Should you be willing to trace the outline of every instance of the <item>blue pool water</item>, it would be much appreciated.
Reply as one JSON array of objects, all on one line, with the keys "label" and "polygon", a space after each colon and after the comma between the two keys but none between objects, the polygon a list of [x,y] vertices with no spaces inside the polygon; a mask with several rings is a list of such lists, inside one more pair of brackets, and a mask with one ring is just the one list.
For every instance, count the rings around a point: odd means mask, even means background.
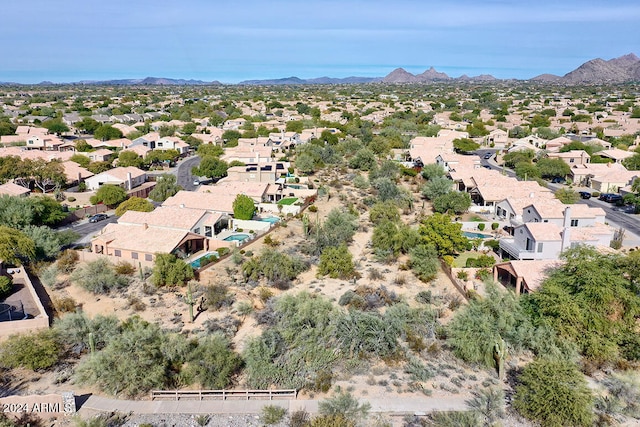
[{"label": "blue pool water", "polygon": [[196,259],[190,262],[191,267],[194,269],[199,269],[201,266],[201,261],[204,257],[212,255],[218,257],[218,253],[214,251],[215,252],[208,252],[202,255]]},{"label": "blue pool water", "polygon": [[280,222],[280,218],[278,217],[266,217],[259,220],[263,222],[268,222],[274,224]]},{"label": "blue pool water", "polygon": [[235,235],[228,236],[228,237],[223,240],[227,241],[243,241],[249,238],[249,235],[247,234],[233,234]]},{"label": "blue pool water", "polygon": [[483,239],[492,237],[490,235],[473,232],[463,231],[463,235],[468,238],[479,238]]}]

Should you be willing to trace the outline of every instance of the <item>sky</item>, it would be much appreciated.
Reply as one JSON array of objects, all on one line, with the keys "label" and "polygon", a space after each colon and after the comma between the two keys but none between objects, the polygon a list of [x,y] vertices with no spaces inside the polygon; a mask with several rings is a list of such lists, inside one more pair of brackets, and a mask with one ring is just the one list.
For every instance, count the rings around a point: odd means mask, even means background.
[{"label": "sky", "polygon": [[498,78],[527,79],[543,73],[563,75],[593,58],[610,59],[633,52],[640,56],[640,2],[635,0],[391,0],[257,0],[235,1],[205,0],[13,0],[4,2],[0,11],[0,41],[1,47],[0,82],[37,83],[45,80],[57,83],[91,80],[155,77],[178,78],[235,83],[248,79],[262,79],[295,76],[302,78],[360,76],[381,78],[399,66],[412,73],[420,73],[431,67],[450,76],[490,74]]}]

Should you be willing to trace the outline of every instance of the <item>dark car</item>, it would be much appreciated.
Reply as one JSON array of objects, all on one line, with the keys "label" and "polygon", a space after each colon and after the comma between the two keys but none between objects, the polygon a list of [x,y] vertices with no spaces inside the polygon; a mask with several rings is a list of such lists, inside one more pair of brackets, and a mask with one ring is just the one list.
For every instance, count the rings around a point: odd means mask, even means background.
[{"label": "dark car", "polygon": [[621,195],[612,193],[603,193],[599,198],[599,199],[609,203],[615,203],[622,202],[623,198]]},{"label": "dark car", "polygon": [[484,159],[491,159],[489,158],[493,157],[493,153],[489,152],[484,155]]},{"label": "dark car", "polygon": [[108,215],[104,214],[97,214],[90,217],[89,222],[91,223],[95,223],[108,219]]},{"label": "dark car", "polygon": [[565,182],[565,179],[561,177],[554,177],[551,182],[557,184],[561,184]]},{"label": "dark car", "polygon": [[590,199],[591,197],[591,193],[587,191],[580,191],[579,194],[582,199]]}]

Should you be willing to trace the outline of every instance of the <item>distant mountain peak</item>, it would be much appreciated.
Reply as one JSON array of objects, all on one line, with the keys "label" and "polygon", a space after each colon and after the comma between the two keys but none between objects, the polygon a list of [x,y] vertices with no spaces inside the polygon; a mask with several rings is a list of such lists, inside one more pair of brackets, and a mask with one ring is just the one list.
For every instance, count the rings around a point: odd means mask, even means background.
[{"label": "distant mountain peak", "polygon": [[640,77],[640,59],[633,53],[606,61],[600,58],[593,59],[584,63],[574,70],[564,75],[560,81],[571,84],[582,83],[620,83],[632,81],[637,81]]}]

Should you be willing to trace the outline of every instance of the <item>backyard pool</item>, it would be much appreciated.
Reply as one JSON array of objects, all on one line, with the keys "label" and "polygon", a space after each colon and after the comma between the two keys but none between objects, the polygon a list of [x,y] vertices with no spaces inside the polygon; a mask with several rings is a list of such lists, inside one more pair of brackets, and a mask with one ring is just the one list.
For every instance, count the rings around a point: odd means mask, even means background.
[{"label": "backyard pool", "polygon": [[263,222],[268,222],[272,224],[276,224],[276,223],[280,222],[281,219],[279,217],[275,217],[271,216],[270,217],[266,217],[259,220]]},{"label": "backyard pool", "polygon": [[[219,257],[218,252],[212,251],[214,252],[208,252],[191,261],[190,264],[193,269],[198,269],[207,264],[210,263],[210,258],[212,257],[217,258]],[[205,262],[203,264],[203,261],[207,261]]]},{"label": "backyard pool", "polygon": [[484,239],[489,238],[492,236],[490,235],[480,233],[465,231],[463,231],[463,235],[468,238],[474,239],[477,238]]},{"label": "backyard pool", "polygon": [[234,234],[225,238],[224,240],[227,241],[239,241],[241,242],[248,239],[250,237],[248,234],[244,234],[238,233],[239,234]]}]

